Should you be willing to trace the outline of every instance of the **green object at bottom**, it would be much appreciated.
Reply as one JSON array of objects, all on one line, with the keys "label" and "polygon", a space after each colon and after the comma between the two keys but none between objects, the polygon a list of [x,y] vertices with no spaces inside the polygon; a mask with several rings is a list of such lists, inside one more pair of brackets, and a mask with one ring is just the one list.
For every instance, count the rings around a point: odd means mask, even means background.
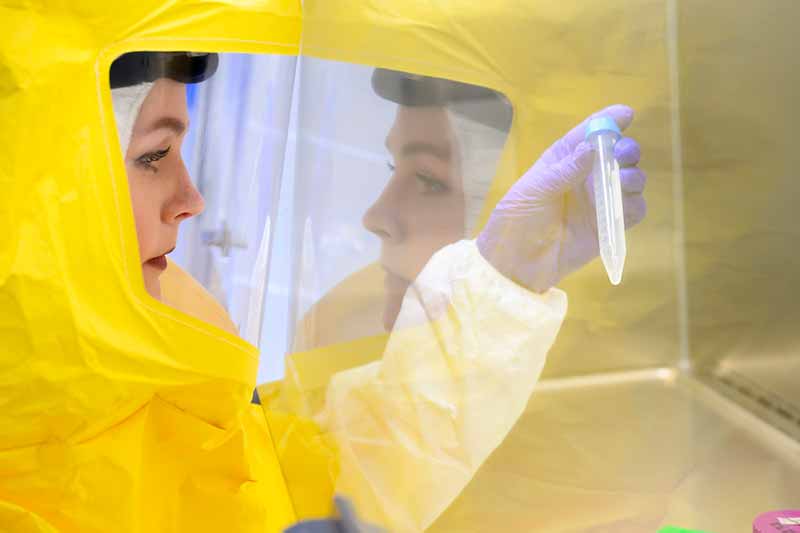
[{"label": "green object at bottom", "polygon": [[658,531],[658,533],[712,533],[710,532],[704,532],[706,531],[688,529],[672,526],[666,526]]}]

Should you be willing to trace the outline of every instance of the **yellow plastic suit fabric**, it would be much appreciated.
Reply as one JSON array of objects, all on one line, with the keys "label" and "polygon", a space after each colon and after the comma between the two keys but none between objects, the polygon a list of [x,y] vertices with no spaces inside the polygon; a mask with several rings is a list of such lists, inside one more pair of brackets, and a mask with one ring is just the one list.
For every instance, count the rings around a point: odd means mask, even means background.
[{"label": "yellow plastic suit fabric", "polygon": [[[279,531],[293,519],[288,509],[281,510],[290,503],[276,489],[284,484],[275,456],[265,452],[262,445],[271,441],[261,410],[252,405],[242,413],[234,429],[216,428],[157,396],[124,421],[94,438],[78,443],[55,442],[3,452],[0,464],[3,473],[0,489],[5,503],[18,506],[58,531],[100,532],[105,531]],[[3,532],[19,520],[19,531],[26,531],[22,517],[3,516]]]},{"label": "yellow plastic suit fabric", "polygon": [[301,30],[300,2],[287,0],[243,1],[116,1],[78,0],[71,2],[0,2],[0,190],[0,343],[0,527],[1,531],[120,532],[280,531],[294,519],[261,410],[250,404],[257,368],[257,350],[235,336],[150,299],[143,288],[126,177],[114,125],[107,79],[110,62],[125,51],[150,49],[228,51],[297,54]]}]

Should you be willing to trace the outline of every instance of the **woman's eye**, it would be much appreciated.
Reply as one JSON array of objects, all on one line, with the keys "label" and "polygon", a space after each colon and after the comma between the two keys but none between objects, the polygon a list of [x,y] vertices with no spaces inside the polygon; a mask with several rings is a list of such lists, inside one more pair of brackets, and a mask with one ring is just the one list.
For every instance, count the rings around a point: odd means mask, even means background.
[{"label": "woman's eye", "polygon": [[390,172],[394,173],[396,169],[396,167],[391,161],[387,161],[386,163],[388,168]]},{"label": "woman's eye", "polygon": [[420,188],[420,192],[424,194],[438,194],[448,192],[449,188],[445,183],[437,179],[422,173],[417,173],[415,176]]},{"label": "woman's eye", "polygon": [[156,162],[167,156],[170,151],[171,147],[169,145],[166,149],[160,150],[155,151],[146,153],[140,156],[136,159],[136,163],[150,170],[157,171],[157,167],[152,164]]}]

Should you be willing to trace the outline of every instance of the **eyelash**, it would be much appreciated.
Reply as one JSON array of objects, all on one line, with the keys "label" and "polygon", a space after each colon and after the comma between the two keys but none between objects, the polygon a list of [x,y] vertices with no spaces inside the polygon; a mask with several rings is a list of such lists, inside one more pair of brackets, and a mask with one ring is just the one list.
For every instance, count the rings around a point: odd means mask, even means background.
[{"label": "eyelash", "polygon": [[146,153],[136,159],[136,163],[150,170],[157,171],[157,167],[152,164],[156,162],[167,156],[170,151],[171,147],[170,145],[165,149],[152,152]]},{"label": "eyelash", "polygon": [[[449,192],[449,187],[444,183],[439,180],[424,174],[418,172],[414,176],[417,180],[423,184],[426,189],[423,193],[430,194],[437,194]],[[394,173],[397,167],[387,160],[387,165],[390,171]]]},{"label": "eyelash", "polygon": [[425,193],[430,194],[437,194],[444,193],[449,191],[449,187],[440,181],[434,178],[427,176],[423,174],[417,173],[415,175],[416,179],[424,184],[425,188]]}]

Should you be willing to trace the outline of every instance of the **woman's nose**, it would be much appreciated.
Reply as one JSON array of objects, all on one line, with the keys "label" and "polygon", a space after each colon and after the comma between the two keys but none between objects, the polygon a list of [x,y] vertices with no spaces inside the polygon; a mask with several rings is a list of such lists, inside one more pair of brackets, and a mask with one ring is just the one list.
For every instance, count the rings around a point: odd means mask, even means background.
[{"label": "woman's nose", "polygon": [[363,226],[369,231],[376,235],[383,241],[400,242],[405,238],[405,228],[403,222],[401,201],[399,188],[393,185],[394,180],[391,180],[384,189],[379,197],[375,202],[365,213],[362,219]]},{"label": "woman's nose", "polygon": [[168,222],[179,222],[199,214],[204,210],[205,204],[203,197],[193,183],[186,167],[181,160],[179,172],[178,180],[172,200],[169,204],[169,208],[167,214]]}]

